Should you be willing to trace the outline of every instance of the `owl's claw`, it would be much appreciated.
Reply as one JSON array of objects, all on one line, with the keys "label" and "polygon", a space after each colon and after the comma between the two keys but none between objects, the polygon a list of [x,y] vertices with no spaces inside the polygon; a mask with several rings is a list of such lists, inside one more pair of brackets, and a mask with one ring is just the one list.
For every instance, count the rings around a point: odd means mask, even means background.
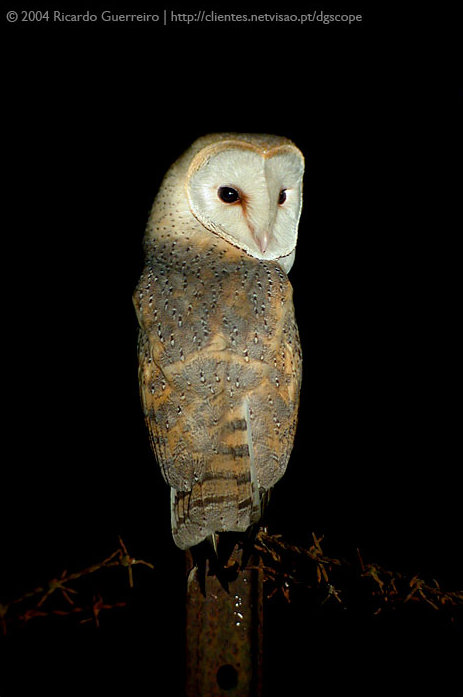
[{"label": "owl's claw", "polygon": [[215,556],[218,560],[218,533],[212,533],[208,538],[210,542],[212,545],[215,555]]},{"label": "owl's claw", "polygon": [[197,576],[198,574],[198,565],[194,565],[191,569],[188,574],[187,581],[187,592],[189,592],[192,584]]}]

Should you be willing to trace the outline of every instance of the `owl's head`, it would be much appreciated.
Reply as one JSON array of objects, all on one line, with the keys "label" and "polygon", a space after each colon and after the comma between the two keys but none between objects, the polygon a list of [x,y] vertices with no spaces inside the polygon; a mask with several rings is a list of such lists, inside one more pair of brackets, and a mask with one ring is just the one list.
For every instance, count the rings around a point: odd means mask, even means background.
[{"label": "owl's head", "polygon": [[249,134],[217,134],[202,138],[194,144],[194,155],[189,165],[186,176],[186,193],[191,211],[197,220],[205,227],[255,258],[266,260],[277,260],[287,273],[291,268],[294,258],[302,200],[302,181],[304,169],[304,158],[298,148],[288,139],[276,136]]}]

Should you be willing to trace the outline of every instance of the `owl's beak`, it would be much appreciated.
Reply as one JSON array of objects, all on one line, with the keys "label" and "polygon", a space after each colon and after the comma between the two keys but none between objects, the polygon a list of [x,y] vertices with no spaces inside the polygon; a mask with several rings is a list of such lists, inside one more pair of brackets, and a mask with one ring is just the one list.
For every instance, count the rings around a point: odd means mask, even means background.
[{"label": "owl's beak", "polygon": [[262,253],[263,254],[265,253],[268,246],[269,237],[266,229],[261,231],[254,231],[253,235],[257,245]]}]

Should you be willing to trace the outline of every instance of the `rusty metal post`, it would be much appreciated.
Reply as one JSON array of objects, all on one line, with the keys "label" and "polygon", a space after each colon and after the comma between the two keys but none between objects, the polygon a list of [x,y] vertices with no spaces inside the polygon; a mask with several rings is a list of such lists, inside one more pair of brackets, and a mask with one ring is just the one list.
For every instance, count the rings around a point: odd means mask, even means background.
[{"label": "rusty metal post", "polygon": [[[228,592],[215,575],[205,574],[203,590],[197,576],[193,576],[188,584],[186,602],[186,697],[260,697],[262,692],[263,620],[263,572],[251,559],[247,568],[240,570],[236,578],[228,583]],[[235,547],[228,563],[239,565],[239,553]],[[187,552],[187,569],[191,571],[193,564],[191,554]]]}]

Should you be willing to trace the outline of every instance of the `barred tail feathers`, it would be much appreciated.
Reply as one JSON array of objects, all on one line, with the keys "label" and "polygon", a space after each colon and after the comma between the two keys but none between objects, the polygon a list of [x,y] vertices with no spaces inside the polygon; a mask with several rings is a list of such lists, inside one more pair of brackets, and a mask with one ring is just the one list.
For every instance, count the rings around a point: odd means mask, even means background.
[{"label": "barred tail feathers", "polygon": [[236,419],[236,413],[220,426],[217,451],[211,453],[200,480],[194,483],[190,491],[178,491],[171,488],[171,518],[173,538],[177,546],[183,549],[196,545],[214,533],[227,531],[244,532],[261,518],[261,510],[259,488],[255,466],[249,406],[246,399],[240,416]]}]

